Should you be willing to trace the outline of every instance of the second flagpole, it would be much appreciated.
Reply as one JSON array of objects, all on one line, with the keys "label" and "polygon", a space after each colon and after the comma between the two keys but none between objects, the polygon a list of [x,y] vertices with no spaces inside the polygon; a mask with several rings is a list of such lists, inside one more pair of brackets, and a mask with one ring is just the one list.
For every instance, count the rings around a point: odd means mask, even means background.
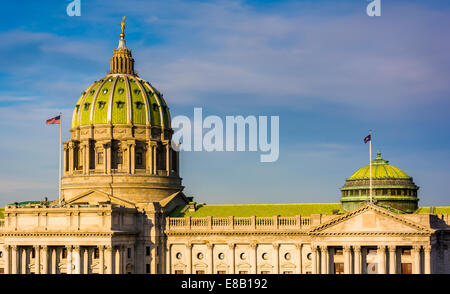
[{"label": "second flagpole", "polygon": [[369,134],[370,138],[369,143],[369,168],[370,172],[369,179],[370,193],[369,191],[370,199],[370,203],[373,203],[372,185],[372,139],[371,130],[369,130]]}]

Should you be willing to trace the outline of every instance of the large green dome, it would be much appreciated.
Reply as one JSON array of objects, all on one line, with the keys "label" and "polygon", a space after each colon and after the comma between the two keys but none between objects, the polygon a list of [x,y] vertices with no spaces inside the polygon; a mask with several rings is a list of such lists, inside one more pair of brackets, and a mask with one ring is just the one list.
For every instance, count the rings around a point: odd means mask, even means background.
[{"label": "large green dome", "polygon": [[83,91],[74,109],[72,121],[72,128],[86,125],[97,124],[127,124],[156,126],[164,128],[170,128],[170,115],[169,110],[161,94],[148,82],[132,74],[110,74],[96,82]]},{"label": "large green dome", "polygon": [[349,211],[355,209],[370,200],[370,177],[372,180],[372,195],[375,202],[379,205],[408,213],[414,212],[418,207],[418,201],[417,194],[419,187],[414,184],[412,177],[397,167],[390,165],[388,161],[381,158],[381,152],[378,151],[376,159],[371,162],[372,166],[370,170],[370,164],[359,169],[350,177],[346,179],[346,184],[341,188],[342,194],[341,202],[344,211]]}]

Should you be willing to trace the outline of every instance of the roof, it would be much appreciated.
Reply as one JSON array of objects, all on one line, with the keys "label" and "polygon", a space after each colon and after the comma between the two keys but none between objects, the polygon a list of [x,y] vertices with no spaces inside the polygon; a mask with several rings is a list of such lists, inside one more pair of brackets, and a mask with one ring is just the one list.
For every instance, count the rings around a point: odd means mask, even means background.
[{"label": "roof", "polygon": [[312,214],[323,214],[332,215],[334,210],[338,210],[341,212],[341,203],[315,203],[293,204],[232,204],[216,205],[196,204],[196,211],[189,211],[189,206],[193,206],[193,202],[190,205],[177,207],[171,214],[172,217],[182,217],[186,216],[199,217],[211,216],[218,217],[223,217],[234,216],[238,217],[259,216],[273,216],[277,215],[284,216],[294,216],[298,215],[303,216],[308,216]]},{"label": "roof", "polygon": [[435,207],[419,207],[417,211],[414,213],[425,213],[442,214],[449,214],[450,216],[450,206],[437,206]]},{"label": "roof", "polygon": [[[387,163],[390,162],[381,158],[381,152],[378,150],[376,159],[372,161],[372,165],[371,172],[372,178],[376,178],[381,179],[386,178],[407,179],[411,178],[402,170]],[[370,179],[370,164],[361,168],[354,173],[348,180],[363,179]]]}]

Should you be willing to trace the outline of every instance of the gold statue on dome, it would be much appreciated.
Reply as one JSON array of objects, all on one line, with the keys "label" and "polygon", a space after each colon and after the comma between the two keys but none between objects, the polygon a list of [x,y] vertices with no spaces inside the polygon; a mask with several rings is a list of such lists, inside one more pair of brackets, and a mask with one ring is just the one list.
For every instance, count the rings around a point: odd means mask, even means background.
[{"label": "gold statue on dome", "polygon": [[125,24],[126,16],[123,16],[123,18],[121,22],[121,32],[120,36],[123,37],[125,36],[124,32],[125,28]]}]

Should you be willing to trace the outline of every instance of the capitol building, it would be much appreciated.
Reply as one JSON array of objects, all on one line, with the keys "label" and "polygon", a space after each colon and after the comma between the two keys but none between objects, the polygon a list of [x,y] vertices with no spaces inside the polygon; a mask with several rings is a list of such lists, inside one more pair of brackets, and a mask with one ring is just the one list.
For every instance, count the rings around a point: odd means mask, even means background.
[{"label": "capitol building", "polygon": [[[342,183],[340,201],[336,203],[206,205],[184,195],[182,181],[179,172],[179,153],[171,147],[172,129],[169,108],[160,92],[136,74],[131,50],[126,47],[123,26],[119,44],[113,52],[109,73],[85,89],[75,104],[70,132],[70,140],[63,142],[63,176],[61,182],[61,199],[54,201],[32,201],[7,205],[3,212],[4,218],[0,220],[0,273],[9,274],[372,274],[411,274],[450,273],[450,207],[419,207],[419,188],[408,174],[383,159],[380,151],[370,165],[358,169]],[[369,185],[371,173],[374,201],[369,201]]]}]

